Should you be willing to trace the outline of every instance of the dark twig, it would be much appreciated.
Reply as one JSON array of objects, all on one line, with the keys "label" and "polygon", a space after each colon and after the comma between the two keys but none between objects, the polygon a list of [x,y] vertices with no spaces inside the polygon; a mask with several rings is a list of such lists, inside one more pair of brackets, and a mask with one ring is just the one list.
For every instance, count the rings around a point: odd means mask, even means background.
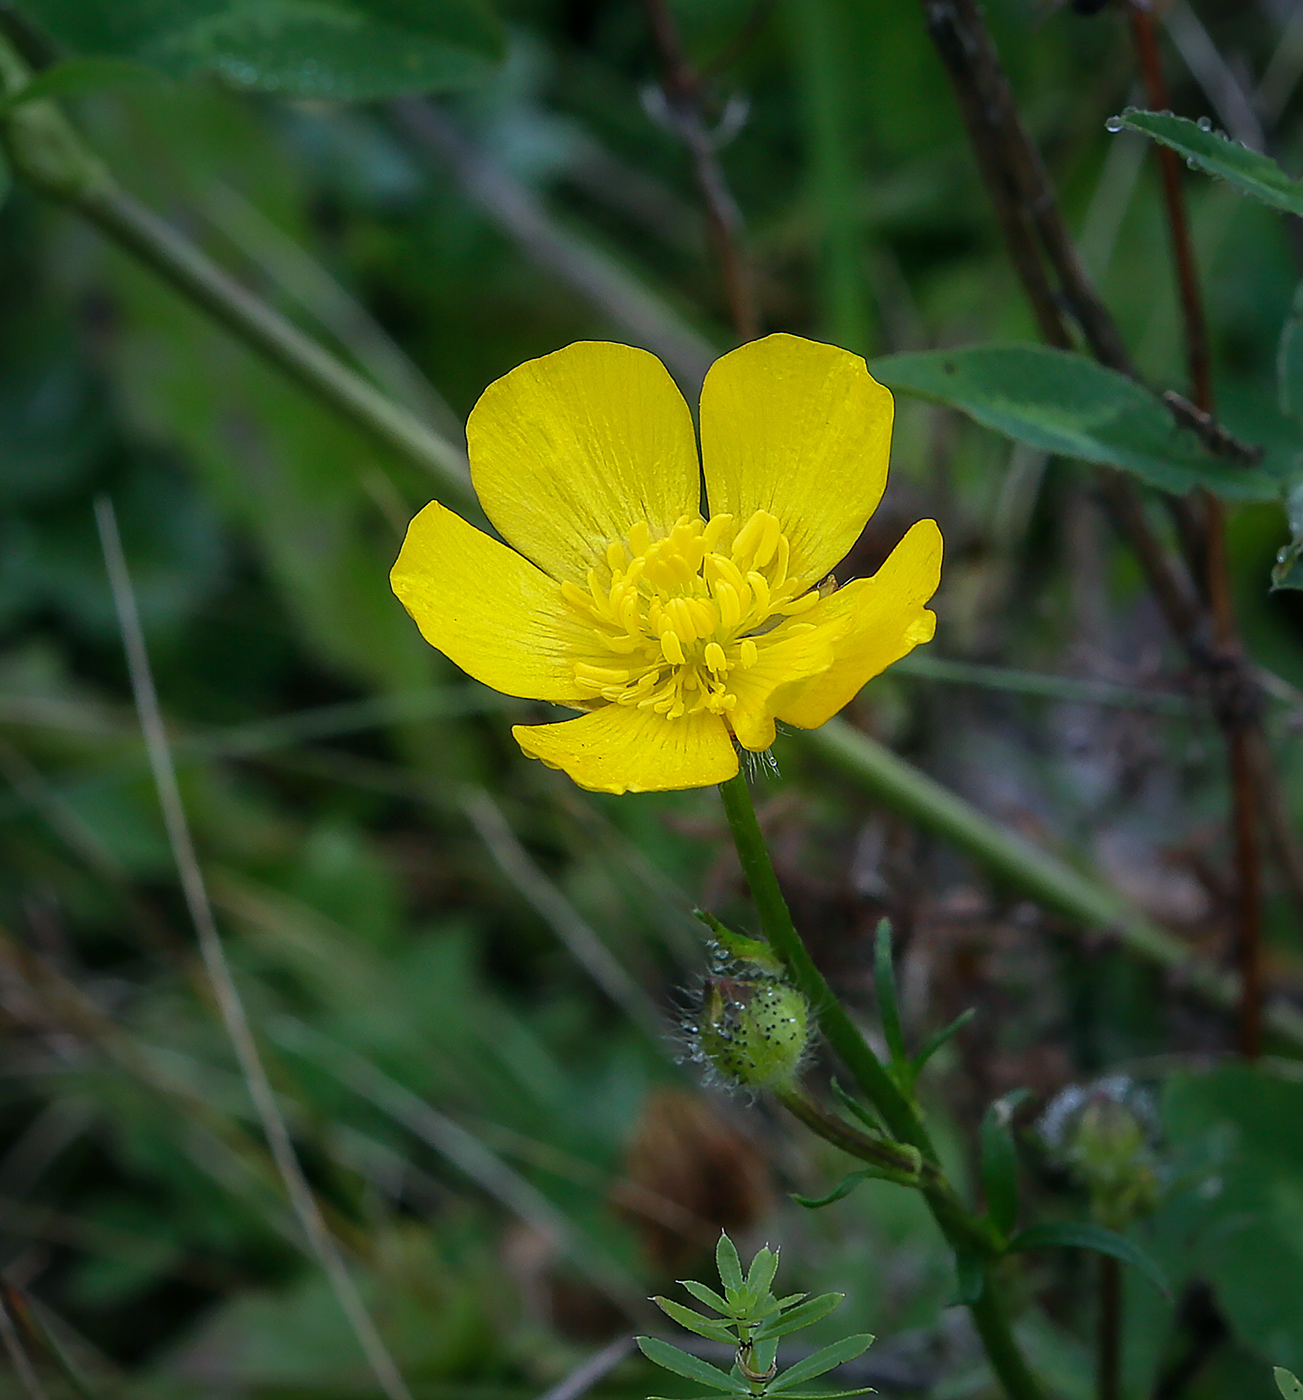
[{"label": "dark twig", "polygon": [[[1060,286],[1059,294],[1098,361],[1135,378],[1135,372],[1112,316],[1091,285],[1078,258],[1044,164],[1019,115],[997,51],[976,0],[922,0],[927,26],[950,76],[981,169],[998,211],[1013,201],[1022,205]],[[1100,474],[1102,494],[1119,531],[1132,547],[1170,627],[1208,688],[1215,713],[1227,737],[1235,791],[1237,866],[1251,875],[1242,885],[1240,944],[1243,1006],[1260,1006],[1260,969],[1255,960],[1255,942],[1242,932],[1258,916],[1256,833],[1240,795],[1251,789],[1250,745],[1235,735],[1252,733],[1259,691],[1224,615],[1201,599],[1188,574],[1154,534],[1134,484],[1117,472]],[[1061,327],[1047,324],[1044,269],[1028,260],[1025,236],[1008,237],[1015,220],[1009,212],[1000,215],[1012,259],[1047,341],[1063,345]],[[1209,531],[1185,501],[1168,500],[1188,552],[1207,569]],[[1253,1017],[1241,1029],[1241,1042],[1252,1046],[1255,1034]],[[1194,406],[1210,415],[1207,401]]]},{"label": "dark twig", "polygon": [[663,69],[662,88],[673,123],[691,158],[694,176],[704,209],[709,237],[717,262],[734,329],[742,342],[753,339],[761,332],[753,280],[741,239],[742,219],[720,165],[711,133],[703,116],[701,79],[687,57],[667,0],[643,0]]},{"label": "dark twig", "polygon": [[[1256,719],[1252,708],[1231,695],[1215,708],[1227,745],[1231,788],[1237,893],[1236,957],[1241,980],[1238,1035],[1240,1052],[1251,1060],[1262,1053],[1262,871],[1257,822],[1262,803],[1257,776],[1265,769],[1254,762]],[[1207,327],[1178,159],[1169,148],[1158,146],[1157,153],[1181,306],[1194,407],[1212,419],[1213,393]],[[1231,595],[1224,506],[1209,492],[1202,492],[1204,585],[1219,651],[1237,659],[1242,655]],[[1149,0],[1129,0],[1130,26],[1150,107],[1167,111],[1170,103]]]}]

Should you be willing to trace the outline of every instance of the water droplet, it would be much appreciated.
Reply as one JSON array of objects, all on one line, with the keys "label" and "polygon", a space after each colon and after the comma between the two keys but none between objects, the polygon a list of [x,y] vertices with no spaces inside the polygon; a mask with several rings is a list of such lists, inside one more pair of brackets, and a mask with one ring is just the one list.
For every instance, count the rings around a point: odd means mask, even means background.
[{"label": "water droplet", "polygon": [[1200,169],[1200,163],[1193,157],[1187,157],[1186,162],[1189,169],[1194,170]]},{"label": "water droplet", "polygon": [[1197,119],[1196,124],[1201,131],[1207,132],[1212,130],[1213,122],[1208,116],[1202,116]]},{"label": "water droplet", "polygon": [[1120,131],[1124,128],[1124,123],[1122,118],[1118,116],[1111,116],[1106,120],[1105,125],[1107,131],[1111,133],[1116,133]]}]

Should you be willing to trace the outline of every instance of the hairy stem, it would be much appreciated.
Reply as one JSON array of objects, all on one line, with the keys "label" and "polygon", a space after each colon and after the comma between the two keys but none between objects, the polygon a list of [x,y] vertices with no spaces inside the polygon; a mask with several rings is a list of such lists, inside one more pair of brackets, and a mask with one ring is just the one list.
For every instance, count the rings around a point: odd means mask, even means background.
[{"label": "hairy stem", "polygon": [[[719,787],[730,829],[764,932],[792,980],[812,1006],[822,1032],[891,1131],[900,1140],[918,1149],[927,1168],[938,1173],[923,1193],[936,1221],[957,1253],[990,1248],[982,1222],[962,1207],[938,1169],[936,1150],[914,1104],[881,1063],[819,971],[795,928],[761,833],[744,771]],[[1043,1400],[1043,1392],[1016,1343],[993,1261],[987,1264],[982,1292],[969,1309],[991,1366],[1011,1400]]]}]

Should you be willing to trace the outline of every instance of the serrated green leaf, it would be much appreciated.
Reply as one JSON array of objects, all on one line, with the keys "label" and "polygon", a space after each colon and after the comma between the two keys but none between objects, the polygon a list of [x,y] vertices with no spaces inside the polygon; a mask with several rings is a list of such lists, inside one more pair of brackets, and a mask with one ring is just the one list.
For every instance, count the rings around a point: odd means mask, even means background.
[{"label": "serrated green leaf", "polygon": [[779,1252],[765,1247],[757,1252],[748,1271],[746,1282],[747,1288],[761,1298],[768,1292],[773,1282],[779,1262]]},{"label": "serrated green leaf", "polygon": [[767,1394],[772,1395],[786,1393],[793,1387],[816,1376],[823,1374],[859,1356],[872,1345],[874,1338],[871,1334],[855,1334],[832,1344],[799,1361],[776,1378],[767,1388]]},{"label": "serrated green leaf", "polygon": [[685,1279],[678,1281],[680,1285],[699,1301],[727,1316],[731,1313],[727,1300],[707,1286],[694,1280]]},{"label": "serrated green leaf", "polygon": [[1193,121],[1166,113],[1129,109],[1109,123],[1110,128],[1135,130],[1171,148],[1189,162],[1209,174],[1225,179],[1243,193],[1281,211],[1303,216],[1303,182],[1290,176],[1270,157],[1250,149],[1220,133]]},{"label": "serrated green leaf", "polygon": [[1284,1400],[1303,1400],[1303,1383],[1290,1371],[1282,1367],[1274,1367],[1274,1377],[1278,1388]]},{"label": "serrated green leaf", "polygon": [[1191,432],[1177,426],[1164,404],[1143,386],[1076,353],[1028,345],[986,345],[961,349],[894,355],[871,362],[873,375],[892,390],[956,408],[990,429],[1044,451],[1123,470],[1160,489],[1181,494],[1200,486],[1228,499],[1265,500],[1279,495],[1279,482],[1270,472],[1214,457]]},{"label": "serrated green leaf", "polygon": [[687,1329],[709,1339],[728,1344],[736,1344],[736,1337],[723,1322],[707,1318],[687,1307],[661,1296],[656,1296],[651,1300],[677,1323]]},{"label": "serrated green leaf", "polygon": [[635,1339],[640,1350],[647,1359],[662,1368],[689,1379],[693,1379],[714,1389],[728,1393],[737,1393],[738,1384],[720,1369],[658,1338],[640,1336]]},{"label": "serrated green leaf", "polygon": [[743,1286],[743,1276],[739,1257],[735,1246],[727,1234],[722,1231],[716,1249],[716,1263],[721,1281],[725,1288],[725,1297],[729,1297],[729,1290],[741,1290]]},{"label": "serrated green leaf", "polygon": [[838,1307],[845,1295],[836,1292],[817,1296],[785,1311],[772,1320],[763,1324],[758,1334],[767,1337],[779,1337],[813,1324],[828,1315]]},{"label": "serrated green leaf", "polygon": [[137,60],[174,77],[215,74],[238,88],[297,98],[355,102],[465,87],[485,79],[502,54],[501,28],[481,0],[171,0],[164,6],[153,0],[115,0],[112,5],[85,4],[78,0],[21,0],[21,9],[64,48],[79,56],[110,56]]},{"label": "serrated green leaf", "polygon": [[1086,1222],[1060,1222],[1031,1227],[1015,1236],[1009,1241],[1008,1252],[1018,1252],[1059,1247],[1088,1249],[1114,1257],[1136,1269],[1166,1296],[1170,1296],[1170,1290],[1163,1270],[1149,1254],[1128,1237],[1098,1225]]}]

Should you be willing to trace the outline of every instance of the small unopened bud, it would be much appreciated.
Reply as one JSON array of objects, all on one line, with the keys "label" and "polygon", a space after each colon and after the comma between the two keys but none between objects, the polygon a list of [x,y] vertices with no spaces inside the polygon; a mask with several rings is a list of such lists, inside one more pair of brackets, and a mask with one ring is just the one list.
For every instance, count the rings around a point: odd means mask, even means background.
[{"label": "small unopened bud", "polygon": [[1093,1212],[1100,1223],[1117,1230],[1156,1207],[1161,1183],[1153,1145],[1155,1116],[1147,1095],[1125,1076],[1112,1076],[1087,1087],[1073,1086],[1056,1097],[1041,1121],[1040,1133],[1053,1156],[1090,1195]]},{"label": "small unopened bud", "polygon": [[801,993],[778,978],[765,976],[747,977],[718,976],[707,980],[701,1008],[695,1024],[695,1050],[725,1082],[754,1089],[780,1089],[792,1086],[805,1059],[810,1039],[809,1009]]}]

